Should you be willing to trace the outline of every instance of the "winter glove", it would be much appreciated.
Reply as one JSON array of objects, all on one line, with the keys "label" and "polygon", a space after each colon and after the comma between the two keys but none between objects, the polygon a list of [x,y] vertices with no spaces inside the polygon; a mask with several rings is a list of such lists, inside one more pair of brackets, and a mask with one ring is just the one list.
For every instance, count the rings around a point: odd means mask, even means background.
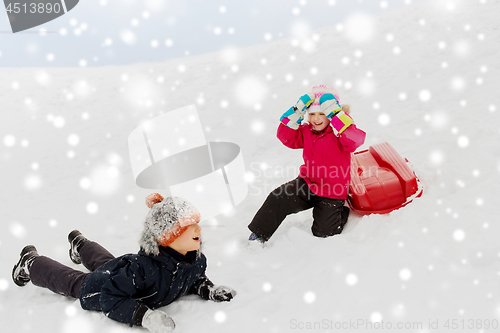
[{"label": "winter glove", "polygon": [[236,295],[236,291],[224,286],[215,286],[207,277],[197,288],[197,294],[201,297],[206,300],[210,300],[218,302],[229,301]]},{"label": "winter glove", "polygon": [[319,101],[321,110],[330,121],[336,135],[339,136],[347,128],[353,123],[353,119],[349,115],[349,108],[350,107],[346,106],[344,111],[337,98],[331,93],[326,93],[321,96]]},{"label": "winter glove", "polygon": [[319,102],[321,111],[325,114],[326,117],[331,121],[336,114],[342,111],[342,107],[339,102],[337,98],[331,93],[324,93],[320,98]]},{"label": "winter glove", "polygon": [[300,97],[297,103],[282,115],[280,119],[281,122],[288,127],[297,130],[304,119],[305,111],[313,102],[314,100],[314,93],[309,93]]},{"label": "winter glove", "polygon": [[223,286],[212,286],[211,289],[209,293],[209,299],[216,302],[230,301],[236,294],[236,292],[230,288]]},{"label": "winter glove", "polygon": [[336,113],[334,117],[332,118],[330,123],[337,137],[345,131],[350,125],[354,123],[353,119],[348,114],[343,111],[339,111],[341,112]]},{"label": "winter glove", "polygon": [[152,310],[148,309],[144,315],[142,321],[142,326],[147,329],[152,333],[166,333],[174,331],[175,325],[173,319],[163,312],[158,310]]}]

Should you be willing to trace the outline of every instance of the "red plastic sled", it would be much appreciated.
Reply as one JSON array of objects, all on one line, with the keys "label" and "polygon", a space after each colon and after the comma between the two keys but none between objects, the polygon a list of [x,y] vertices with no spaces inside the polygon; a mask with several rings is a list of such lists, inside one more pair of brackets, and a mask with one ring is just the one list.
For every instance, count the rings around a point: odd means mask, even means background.
[{"label": "red plastic sled", "polygon": [[385,214],[405,206],[416,198],[421,196],[423,192],[423,187],[420,181],[415,174],[408,161],[400,156],[389,143],[385,142],[371,146],[368,150],[353,153],[351,161],[351,182],[348,203],[351,209],[360,214],[364,215],[373,214]]}]

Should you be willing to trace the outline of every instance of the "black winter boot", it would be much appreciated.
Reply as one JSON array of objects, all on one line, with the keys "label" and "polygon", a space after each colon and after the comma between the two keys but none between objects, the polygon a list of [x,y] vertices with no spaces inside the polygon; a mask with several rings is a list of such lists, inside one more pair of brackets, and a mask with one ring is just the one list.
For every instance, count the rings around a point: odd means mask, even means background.
[{"label": "black winter boot", "polygon": [[15,284],[19,286],[25,286],[30,280],[30,275],[29,270],[35,258],[39,256],[36,248],[32,245],[28,245],[22,249],[20,255],[21,257],[17,264],[14,267],[12,273],[12,277]]},{"label": "black winter boot", "polygon": [[81,257],[78,251],[83,245],[87,240],[78,230],[73,230],[68,236],[68,240],[70,244],[69,255],[72,262],[76,264],[80,264],[81,262]]}]

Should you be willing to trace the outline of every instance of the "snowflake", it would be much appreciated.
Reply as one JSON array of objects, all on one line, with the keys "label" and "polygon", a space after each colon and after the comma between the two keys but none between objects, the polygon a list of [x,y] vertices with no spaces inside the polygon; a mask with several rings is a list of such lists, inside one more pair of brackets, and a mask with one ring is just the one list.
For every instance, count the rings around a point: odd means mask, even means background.
[{"label": "snowflake", "polygon": [[357,275],[351,273],[346,276],[345,281],[347,285],[352,286],[356,285],[358,283],[358,279]]},{"label": "snowflake", "polygon": [[464,240],[465,238],[465,232],[463,230],[459,229],[458,229],[453,232],[453,237],[455,241],[460,242]]},{"label": "snowflake", "polygon": [[86,212],[92,215],[97,213],[99,208],[97,203],[93,202],[89,202],[86,206]]},{"label": "snowflake", "polygon": [[316,294],[314,292],[310,291],[308,292],[306,292],[303,297],[304,301],[309,304],[314,303],[316,299]]},{"label": "snowflake", "polygon": [[411,278],[412,274],[410,270],[408,268],[404,268],[399,272],[399,276],[403,281],[407,281]]},{"label": "snowflake", "polygon": [[222,311],[217,311],[214,315],[214,320],[218,323],[222,323],[226,321],[227,317],[226,313]]},{"label": "snowflake", "polygon": [[374,35],[375,31],[375,24],[374,19],[370,16],[366,14],[355,14],[347,19],[345,26],[346,37],[350,40],[355,43],[362,43],[371,40]]}]

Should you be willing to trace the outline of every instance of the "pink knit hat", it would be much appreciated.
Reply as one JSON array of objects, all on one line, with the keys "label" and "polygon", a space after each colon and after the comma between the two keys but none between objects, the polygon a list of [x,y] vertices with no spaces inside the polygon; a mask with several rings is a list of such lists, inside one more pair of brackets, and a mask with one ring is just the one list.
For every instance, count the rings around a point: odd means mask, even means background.
[{"label": "pink knit hat", "polygon": [[337,100],[339,100],[338,96],[334,88],[326,86],[327,85],[320,85],[318,86],[314,86],[312,90],[312,93],[314,93],[315,97],[314,101],[309,107],[307,110],[307,113],[316,112],[323,112],[320,107],[320,97],[326,93],[330,93],[334,95]]}]

